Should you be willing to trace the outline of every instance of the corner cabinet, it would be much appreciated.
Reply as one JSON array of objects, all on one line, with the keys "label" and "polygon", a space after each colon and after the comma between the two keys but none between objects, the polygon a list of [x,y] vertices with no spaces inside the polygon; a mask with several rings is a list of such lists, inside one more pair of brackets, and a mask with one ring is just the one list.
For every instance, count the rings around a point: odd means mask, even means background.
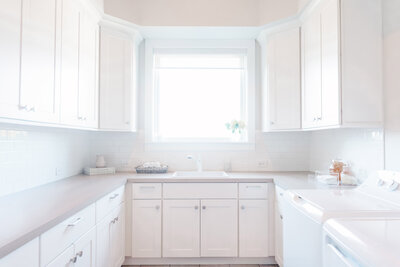
[{"label": "corner cabinet", "polygon": [[354,0],[350,1],[332,0],[322,0],[313,10],[306,13],[302,27],[302,73],[303,77],[302,92],[302,118],[303,128],[310,129],[340,126],[349,127],[373,127],[380,126],[383,120],[382,93],[382,21],[381,0]]},{"label": "corner cabinet", "polygon": [[266,41],[266,45],[262,48],[264,49],[263,58],[266,64],[262,69],[264,78],[263,83],[263,131],[296,130],[301,128],[301,91],[300,52],[300,28],[296,26],[276,32],[267,34]]},{"label": "corner cabinet", "polygon": [[104,23],[101,25],[100,64],[100,129],[104,130],[119,131],[136,131],[136,107],[137,68],[138,46],[140,41],[136,33],[116,26],[111,23]]}]

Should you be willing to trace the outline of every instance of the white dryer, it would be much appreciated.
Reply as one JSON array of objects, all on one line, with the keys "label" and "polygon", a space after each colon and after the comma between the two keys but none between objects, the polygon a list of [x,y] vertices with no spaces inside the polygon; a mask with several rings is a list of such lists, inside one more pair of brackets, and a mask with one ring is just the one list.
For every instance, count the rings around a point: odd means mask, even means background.
[{"label": "white dryer", "polygon": [[323,223],[331,218],[358,217],[371,217],[400,216],[400,173],[385,171],[380,171],[370,177],[361,185],[357,188],[352,190],[290,190],[285,192],[283,208],[283,255],[285,267],[319,267],[323,266],[322,253],[323,241],[322,243]]},{"label": "white dryer", "polygon": [[323,249],[323,267],[381,267],[385,266],[396,267],[400,267],[400,217],[384,217],[382,218],[353,218],[331,219],[326,222],[324,226]]}]

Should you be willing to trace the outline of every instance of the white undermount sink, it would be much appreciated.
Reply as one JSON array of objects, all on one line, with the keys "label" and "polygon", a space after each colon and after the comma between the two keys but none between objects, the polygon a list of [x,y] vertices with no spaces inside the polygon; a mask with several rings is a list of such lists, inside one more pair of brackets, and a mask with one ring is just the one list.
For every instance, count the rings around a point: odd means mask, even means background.
[{"label": "white undermount sink", "polygon": [[220,171],[204,171],[200,172],[194,171],[178,171],[173,174],[173,177],[192,178],[228,178],[229,176],[226,172]]}]

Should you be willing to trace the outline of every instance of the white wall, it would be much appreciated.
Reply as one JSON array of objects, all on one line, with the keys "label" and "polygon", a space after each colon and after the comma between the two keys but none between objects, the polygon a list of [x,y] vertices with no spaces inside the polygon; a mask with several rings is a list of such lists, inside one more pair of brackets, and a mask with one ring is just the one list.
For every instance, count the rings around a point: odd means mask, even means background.
[{"label": "white wall", "polygon": [[298,0],[194,0],[105,0],[105,11],[106,13],[132,22],[139,25],[148,26],[258,26],[295,15],[298,9]]},{"label": "white wall", "polygon": [[400,171],[400,74],[400,1],[396,0],[384,0],[383,5],[384,19],[383,23],[384,31],[384,78],[385,112],[385,164],[387,169]]},{"label": "white wall", "polygon": [[[19,191],[81,173],[83,166],[86,165],[89,158],[89,133],[81,131],[40,127],[34,127],[0,124],[0,196]],[[56,168],[59,170],[56,175]]]},{"label": "white wall", "polygon": [[364,180],[371,172],[385,168],[384,167],[384,161],[383,152],[384,148],[383,137],[383,130],[379,129],[333,129],[331,130],[315,131],[311,133],[310,142],[310,171],[321,170],[328,170],[331,160],[338,158],[348,161],[351,165],[354,173],[360,180]]}]

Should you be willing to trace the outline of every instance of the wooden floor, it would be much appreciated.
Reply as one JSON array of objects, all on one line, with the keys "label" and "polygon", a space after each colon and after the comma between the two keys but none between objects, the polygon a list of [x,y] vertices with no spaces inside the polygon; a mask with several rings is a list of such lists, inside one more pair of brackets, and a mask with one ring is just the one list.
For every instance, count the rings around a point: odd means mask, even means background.
[{"label": "wooden floor", "polygon": [[275,264],[264,265],[250,264],[235,264],[231,265],[227,264],[222,264],[220,265],[125,265],[122,267],[279,267],[279,265]]}]

